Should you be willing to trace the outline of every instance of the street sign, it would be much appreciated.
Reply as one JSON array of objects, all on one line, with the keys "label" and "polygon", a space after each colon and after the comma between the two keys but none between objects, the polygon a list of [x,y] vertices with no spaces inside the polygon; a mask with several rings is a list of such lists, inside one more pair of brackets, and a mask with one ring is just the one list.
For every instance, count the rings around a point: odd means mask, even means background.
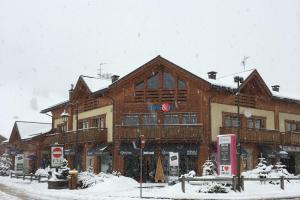
[{"label": "street sign", "polygon": [[51,167],[61,167],[63,163],[64,158],[63,151],[63,147],[61,146],[52,146],[51,149]]}]

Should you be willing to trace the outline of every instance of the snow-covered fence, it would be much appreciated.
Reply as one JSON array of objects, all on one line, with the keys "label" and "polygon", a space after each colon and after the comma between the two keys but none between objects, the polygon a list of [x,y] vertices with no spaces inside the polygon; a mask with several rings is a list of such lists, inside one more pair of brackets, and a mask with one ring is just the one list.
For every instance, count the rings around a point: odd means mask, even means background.
[{"label": "snow-covered fence", "polygon": [[[179,178],[179,180],[181,183],[181,188],[183,193],[185,193],[185,182],[195,181],[204,182],[231,182],[232,184],[233,190],[236,191],[237,189],[237,182],[238,180],[236,176],[225,178],[227,177],[206,178],[186,177],[182,176],[184,177]],[[244,181],[257,181],[261,182],[272,181],[280,181],[280,187],[283,191],[284,189],[284,181],[299,180],[300,180],[300,177],[286,177],[282,176],[279,178],[244,178],[242,175],[241,178],[241,187],[243,191],[244,189]]]},{"label": "snow-covered fence", "polygon": [[36,180],[40,183],[43,182],[48,182],[48,176],[43,176],[39,175],[37,176],[33,174],[24,174],[16,173],[12,171],[11,170],[10,177],[11,178],[13,178],[14,177],[18,179],[18,178],[22,178],[24,180],[26,179],[31,181]]}]

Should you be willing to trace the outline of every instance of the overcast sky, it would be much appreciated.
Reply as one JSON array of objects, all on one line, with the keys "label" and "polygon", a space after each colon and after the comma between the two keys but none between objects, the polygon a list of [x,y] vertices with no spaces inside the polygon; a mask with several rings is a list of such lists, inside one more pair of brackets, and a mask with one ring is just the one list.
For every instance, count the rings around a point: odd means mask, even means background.
[{"label": "overcast sky", "polygon": [[269,85],[279,84],[283,92],[300,94],[300,1],[296,0],[280,1],[275,0],[237,1],[186,1],[164,0],[138,1],[64,0],[32,1],[0,0],[0,102],[0,134],[9,137],[14,121],[19,120],[51,122],[50,117],[38,113],[43,109],[67,99],[70,84],[76,82],[80,74],[96,76],[100,63],[108,63],[102,66],[103,71],[123,76],[158,55],[162,56],[184,68],[200,76],[205,76],[208,71],[214,70],[223,75],[229,74],[243,70],[241,63],[244,56],[250,56],[246,68],[256,68]]}]

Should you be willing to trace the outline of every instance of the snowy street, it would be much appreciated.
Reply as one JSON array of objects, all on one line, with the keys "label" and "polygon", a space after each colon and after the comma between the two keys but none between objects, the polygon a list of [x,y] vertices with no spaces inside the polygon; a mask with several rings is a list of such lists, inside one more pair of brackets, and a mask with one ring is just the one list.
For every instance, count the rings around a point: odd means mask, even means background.
[{"label": "snowy street", "polygon": [[[17,179],[8,177],[4,177],[0,176],[0,199],[7,200],[27,199],[40,200],[66,200],[76,199],[79,200],[120,199],[139,199],[139,184],[133,180],[129,178],[121,176],[119,177],[110,177],[92,187],[86,189],[68,190],[70,189],[56,190],[49,190],[47,187],[47,183],[38,183],[35,181],[31,182],[28,180]],[[149,199],[228,199],[264,199],[287,198],[300,199],[300,181],[294,181],[290,183],[286,182],[285,185],[285,191],[280,189],[279,185],[265,184],[261,184],[257,182],[245,182],[245,191],[240,193],[231,191],[226,194],[217,194],[201,193],[197,192],[201,186],[199,185],[194,185],[186,184],[186,193],[181,193],[181,185],[177,184],[173,186],[168,186],[165,184],[143,184],[143,196]]]}]

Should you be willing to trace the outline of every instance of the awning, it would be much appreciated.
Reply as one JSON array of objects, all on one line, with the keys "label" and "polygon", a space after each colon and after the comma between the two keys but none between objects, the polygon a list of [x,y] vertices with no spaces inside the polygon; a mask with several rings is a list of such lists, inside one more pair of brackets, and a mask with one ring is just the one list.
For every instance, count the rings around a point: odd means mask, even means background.
[{"label": "awning", "polygon": [[167,145],[163,145],[161,149],[162,149],[162,154],[165,155],[169,154],[169,152],[177,152],[181,155],[192,155],[197,156],[198,154],[199,145],[197,144],[165,144]]},{"label": "awning", "polygon": [[106,154],[108,154],[107,148],[108,146],[108,144],[102,144],[100,145],[99,145],[95,147],[90,148],[87,152],[87,155],[90,156],[100,156]]},{"label": "awning", "polygon": [[64,155],[67,156],[75,156],[75,152],[76,153],[74,148],[69,148],[71,149],[65,149],[64,151]]},{"label": "awning", "polygon": [[134,149],[133,144],[131,143],[123,143],[122,145],[121,143],[120,150],[120,155],[138,155],[139,152],[138,149]]}]

